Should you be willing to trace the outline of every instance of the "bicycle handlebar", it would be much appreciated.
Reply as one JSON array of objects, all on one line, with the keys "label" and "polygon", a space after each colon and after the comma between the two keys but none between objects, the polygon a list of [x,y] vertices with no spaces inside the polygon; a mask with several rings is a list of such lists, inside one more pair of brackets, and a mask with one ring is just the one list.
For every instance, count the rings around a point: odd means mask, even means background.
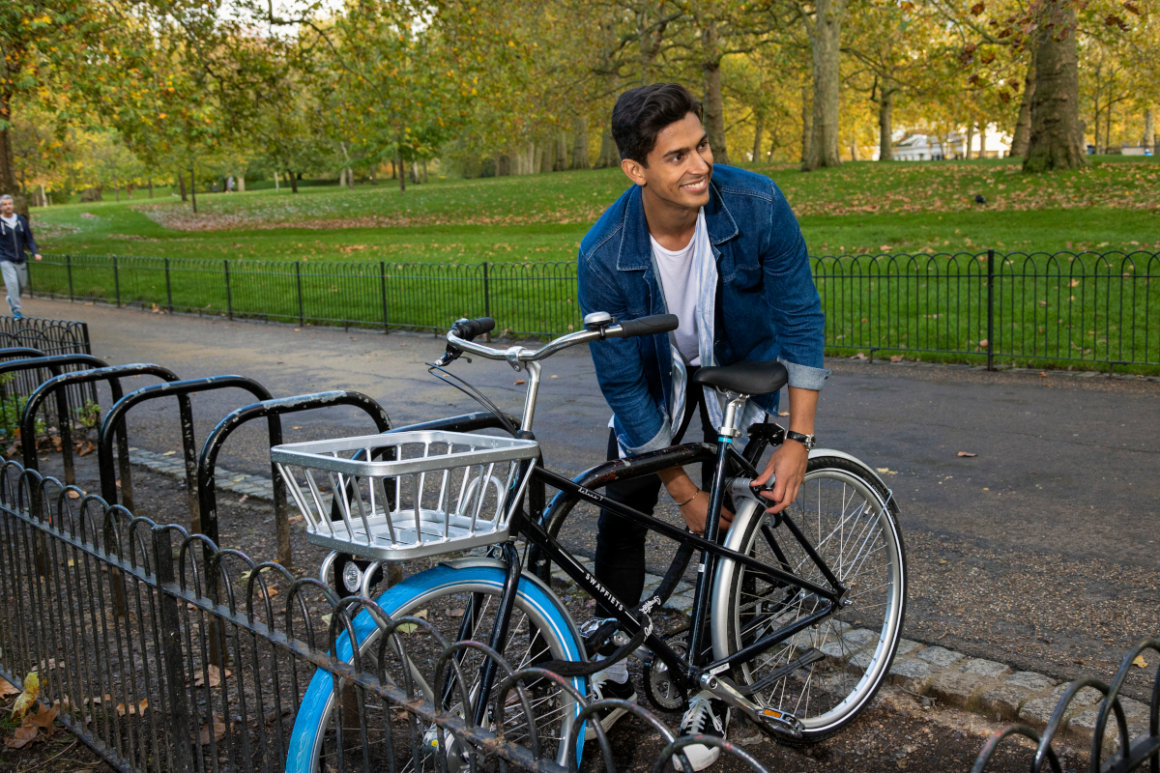
[{"label": "bicycle handlebar", "polygon": [[608,338],[640,336],[665,333],[677,329],[680,322],[676,315],[664,314],[644,317],[617,324],[609,324],[568,334],[555,339],[539,349],[533,350],[517,345],[504,350],[476,343],[471,339],[495,328],[495,321],[490,318],[457,321],[447,335],[448,351],[436,364],[445,366],[458,357],[459,353],[468,353],[492,360],[505,360],[513,364],[542,360],[563,349],[575,345]]}]

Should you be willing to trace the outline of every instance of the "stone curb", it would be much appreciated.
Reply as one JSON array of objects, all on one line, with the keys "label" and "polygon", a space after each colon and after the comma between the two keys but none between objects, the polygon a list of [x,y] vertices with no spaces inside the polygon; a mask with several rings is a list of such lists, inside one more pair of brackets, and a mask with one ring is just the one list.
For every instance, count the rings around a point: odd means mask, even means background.
[{"label": "stone curb", "polygon": [[[1015,672],[1004,663],[976,658],[939,646],[902,638],[888,676],[888,683],[918,698],[972,712],[995,721],[1020,721],[1040,732],[1046,727],[1068,685],[1034,671]],[[820,648],[849,672],[860,673],[869,665],[876,638],[874,632],[835,623],[839,637]],[[1076,742],[1091,743],[1099,711],[1100,692],[1086,687],[1074,697],[1064,716],[1063,735]],[[218,467],[216,479],[218,489],[272,501],[274,489],[270,478],[237,473]],[[173,451],[164,455],[130,447],[130,462],[184,481],[185,473],[183,458]],[[1133,739],[1147,734],[1147,705],[1123,696],[1120,700]],[[694,585],[682,579],[665,607],[687,614],[692,608]],[[559,568],[552,574],[555,589],[565,591],[573,585],[570,578]],[[648,573],[643,591],[646,596],[659,585],[663,577]],[[1117,744],[1114,721],[1105,733],[1105,741]],[[595,571],[592,559],[580,559],[588,571]],[[487,548],[478,548],[470,552],[483,554]]]}]

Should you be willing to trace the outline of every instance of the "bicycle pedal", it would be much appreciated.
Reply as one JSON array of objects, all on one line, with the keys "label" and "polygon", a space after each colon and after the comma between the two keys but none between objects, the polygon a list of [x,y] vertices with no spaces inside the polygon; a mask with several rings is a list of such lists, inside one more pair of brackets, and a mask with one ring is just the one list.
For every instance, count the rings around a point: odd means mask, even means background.
[{"label": "bicycle pedal", "polygon": [[790,712],[764,707],[749,701],[728,678],[706,674],[701,677],[701,685],[717,698],[744,714],[760,727],[776,735],[784,735],[798,740],[803,737],[803,727],[799,719]]}]

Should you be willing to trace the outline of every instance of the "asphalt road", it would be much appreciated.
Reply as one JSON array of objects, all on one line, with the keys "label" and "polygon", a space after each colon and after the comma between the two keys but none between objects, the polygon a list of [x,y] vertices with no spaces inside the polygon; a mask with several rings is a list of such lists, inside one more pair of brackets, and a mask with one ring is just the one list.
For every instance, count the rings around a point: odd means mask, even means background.
[{"label": "asphalt road", "polygon": [[[817,430],[821,445],[845,450],[881,469],[901,508],[911,571],[907,635],[1066,679],[1084,673],[1109,679],[1123,650],[1140,637],[1160,635],[1160,384],[1151,381],[1003,373],[830,360],[834,374],[821,396]],[[364,392],[384,405],[397,425],[476,409],[472,401],[428,375],[423,363],[436,358],[444,347],[431,335],[283,326],[141,312],[31,299],[27,314],[88,321],[94,354],[116,364],[141,361],[165,365],[184,378],[232,373],[253,377],[279,396],[340,388]],[[550,467],[571,474],[602,461],[609,413],[597,387],[587,350],[578,347],[547,360],[535,427]],[[517,413],[522,404],[521,377],[504,364],[477,360],[452,366],[508,410]],[[130,422],[132,444],[160,451],[177,448],[175,408],[158,401],[137,408]],[[285,421],[288,441],[372,431],[369,421],[349,409],[329,409]],[[231,469],[259,472],[268,465],[262,428],[253,426],[233,437],[219,463]],[[199,443],[223,414],[252,400],[240,393],[200,394],[195,400]],[[591,543],[591,517],[576,519],[580,543]]]}]

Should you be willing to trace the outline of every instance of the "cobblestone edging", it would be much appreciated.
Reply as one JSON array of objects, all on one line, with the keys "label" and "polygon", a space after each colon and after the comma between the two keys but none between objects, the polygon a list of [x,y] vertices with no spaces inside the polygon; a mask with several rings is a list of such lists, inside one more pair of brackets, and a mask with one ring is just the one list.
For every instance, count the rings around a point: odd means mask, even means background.
[{"label": "cobblestone edging", "polygon": [[[1034,671],[1015,672],[1004,663],[969,657],[944,647],[902,639],[888,677],[889,683],[912,695],[982,715],[991,720],[1022,722],[1041,732],[1045,728],[1068,685]],[[872,631],[834,623],[842,638],[823,645],[820,650],[856,674],[867,667],[877,637]],[[1101,693],[1091,687],[1082,689],[1070,705],[1062,726],[1073,741],[1091,742],[1098,715]],[[237,473],[219,467],[216,475],[217,489],[267,500],[274,498],[271,478]],[[130,461],[153,471],[185,479],[184,460],[176,453],[160,454],[131,447]],[[1147,734],[1147,705],[1124,696],[1119,698],[1133,738]],[[693,585],[683,579],[665,606],[688,614],[692,605]],[[553,573],[553,587],[567,589],[572,581],[561,569]],[[651,573],[646,576],[644,595],[654,591],[663,578]],[[1107,740],[1114,742],[1115,722],[1111,722],[1106,733]],[[592,560],[580,560],[590,572],[595,570]]]}]

